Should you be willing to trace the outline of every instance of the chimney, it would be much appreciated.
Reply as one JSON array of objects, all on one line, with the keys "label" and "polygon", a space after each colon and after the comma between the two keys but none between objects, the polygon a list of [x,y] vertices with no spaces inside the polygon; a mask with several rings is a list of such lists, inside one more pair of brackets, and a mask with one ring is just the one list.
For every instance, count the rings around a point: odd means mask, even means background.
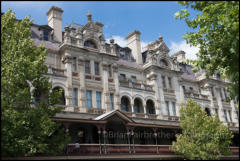
[{"label": "chimney", "polygon": [[140,36],[141,33],[139,31],[135,30],[134,31],[126,36],[127,44],[127,45],[132,51],[133,57],[137,60],[135,61],[139,64],[143,64],[141,51]]},{"label": "chimney", "polygon": [[55,6],[53,6],[48,10],[47,14],[48,18],[48,24],[52,29],[53,27],[54,33],[54,38],[52,38],[56,41],[61,43],[62,41],[62,15],[63,11],[62,9]]},{"label": "chimney", "polygon": [[183,62],[185,59],[185,52],[181,50],[171,56],[176,57],[178,62]]}]

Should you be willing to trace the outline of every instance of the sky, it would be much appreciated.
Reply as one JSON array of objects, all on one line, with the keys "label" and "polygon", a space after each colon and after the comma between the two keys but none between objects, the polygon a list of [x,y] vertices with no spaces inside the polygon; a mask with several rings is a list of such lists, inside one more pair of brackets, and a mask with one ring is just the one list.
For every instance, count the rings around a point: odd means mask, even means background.
[{"label": "sky", "polygon": [[[63,27],[72,23],[73,22],[83,25],[87,24],[87,14],[89,10],[91,12],[93,21],[97,21],[104,24],[103,29],[106,41],[109,42],[109,38],[113,38],[120,46],[125,47],[126,43],[125,37],[134,30],[137,30],[141,32],[141,44],[142,48],[153,41],[158,40],[159,34],[161,34],[165,43],[170,48],[170,56],[180,50],[186,51],[186,58],[196,59],[196,54],[200,48],[196,47],[190,47],[183,38],[182,35],[195,30],[188,27],[184,20],[175,19],[173,14],[185,8],[174,1],[109,1],[38,1],[1,1],[1,12],[6,12],[10,7],[16,14],[16,19],[22,19],[30,14],[30,19],[34,19],[33,23],[42,25],[47,24],[47,18],[46,14],[50,7],[54,5],[63,9],[62,22]],[[191,15],[195,15],[197,12],[193,10],[189,9]]]}]

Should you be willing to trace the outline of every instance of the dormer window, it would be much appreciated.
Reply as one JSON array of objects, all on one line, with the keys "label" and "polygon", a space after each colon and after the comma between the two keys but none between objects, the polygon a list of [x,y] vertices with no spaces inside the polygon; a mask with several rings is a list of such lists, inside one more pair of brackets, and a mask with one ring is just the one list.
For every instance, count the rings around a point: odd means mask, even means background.
[{"label": "dormer window", "polygon": [[168,65],[167,61],[163,59],[161,59],[160,62],[160,66],[164,66],[167,67]]},{"label": "dormer window", "polygon": [[43,38],[45,41],[49,41],[48,40],[49,33],[46,31],[44,31],[43,34]]},{"label": "dormer window", "polygon": [[217,79],[220,79],[221,75],[220,77],[220,73],[217,73],[216,76]]},{"label": "dormer window", "polygon": [[97,49],[97,48],[96,44],[92,41],[90,40],[88,40],[84,42],[84,46]]}]

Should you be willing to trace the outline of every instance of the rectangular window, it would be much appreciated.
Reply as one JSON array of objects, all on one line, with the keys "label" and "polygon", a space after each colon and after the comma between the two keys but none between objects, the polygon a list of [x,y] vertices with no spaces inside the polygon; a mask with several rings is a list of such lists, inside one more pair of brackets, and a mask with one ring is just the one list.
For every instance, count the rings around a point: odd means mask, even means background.
[{"label": "rectangular window", "polygon": [[214,97],[214,92],[213,87],[209,88],[211,89],[212,96]]},{"label": "rectangular window", "polygon": [[172,79],[169,77],[168,76],[169,88],[172,89]]},{"label": "rectangular window", "polygon": [[49,32],[45,31],[43,33],[43,39],[46,41],[48,41],[48,33]]},{"label": "rectangular window", "polygon": [[126,80],[126,75],[124,74],[120,74],[120,75],[119,79],[122,80]]},{"label": "rectangular window", "polygon": [[225,99],[227,99],[226,91],[225,88],[223,88]]},{"label": "rectangular window", "polygon": [[75,57],[73,57],[72,65],[73,71],[76,71],[77,69],[77,58]]},{"label": "rectangular window", "polygon": [[95,75],[99,75],[99,63],[97,62],[94,63]]},{"label": "rectangular window", "polygon": [[228,111],[230,122],[232,122],[231,111],[230,110]]},{"label": "rectangular window", "polygon": [[75,88],[73,90],[73,104],[74,106],[78,106],[78,90],[79,89]]},{"label": "rectangular window", "polygon": [[218,117],[218,109],[215,109],[215,112]]},{"label": "rectangular window", "polygon": [[162,75],[162,82],[163,88],[166,88],[165,79],[164,75],[163,77]]},{"label": "rectangular window", "polygon": [[91,61],[87,60],[85,62],[85,73],[90,74],[90,62]]},{"label": "rectangular window", "polygon": [[134,82],[135,84],[136,80],[136,76],[131,76],[131,82]]},{"label": "rectangular window", "polygon": [[86,105],[88,108],[92,107],[92,91],[88,90],[86,92]]},{"label": "rectangular window", "polygon": [[98,108],[100,109],[101,107],[101,92],[96,92],[96,95],[97,107]]},{"label": "rectangular window", "polygon": [[182,86],[183,90],[184,93],[186,91],[185,86]]},{"label": "rectangular window", "polygon": [[172,102],[172,106],[173,116],[176,116],[176,113],[175,102]]},{"label": "rectangular window", "polygon": [[191,93],[192,91],[193,93],[193,88],[191,87],[189,87]]},{"label": "rectangular window", "polygon": [[223,97],[222,93],[221,88],[219,90],[221,99],[223,99]]},{"label": "rectangular window", "polygon": [[168,101],[164,102],[166,103],[166,115],[170,116],[169,115],[169,102]]},{"label": "rectangular window", "polygon": [[228,122],[226,110],[224,110],[224,117],[226,122]]},{"label": "rectangular window", "polygon": [[112,77],[112,69],[110,64],[108,67],[109,77]]},{"label": "rectangular window", "polygon": [[112,93],[110,93],[110,107],[112,111],[114,108],[114,94]]}]

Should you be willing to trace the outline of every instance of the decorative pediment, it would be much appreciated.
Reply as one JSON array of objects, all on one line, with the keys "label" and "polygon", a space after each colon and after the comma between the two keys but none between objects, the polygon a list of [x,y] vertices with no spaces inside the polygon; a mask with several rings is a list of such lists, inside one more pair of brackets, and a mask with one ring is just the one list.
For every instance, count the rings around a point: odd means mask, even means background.
[{"label": "decorative pediment", "polygon": [[115,116],[116,116],[126,122],[134,123],[134,121],[126,115],[119,110],[117,109],[115,110],[113,110],[107,113],[101,115],[93,119],[94,120],[101,120],[99,121],[107,120]]}]

